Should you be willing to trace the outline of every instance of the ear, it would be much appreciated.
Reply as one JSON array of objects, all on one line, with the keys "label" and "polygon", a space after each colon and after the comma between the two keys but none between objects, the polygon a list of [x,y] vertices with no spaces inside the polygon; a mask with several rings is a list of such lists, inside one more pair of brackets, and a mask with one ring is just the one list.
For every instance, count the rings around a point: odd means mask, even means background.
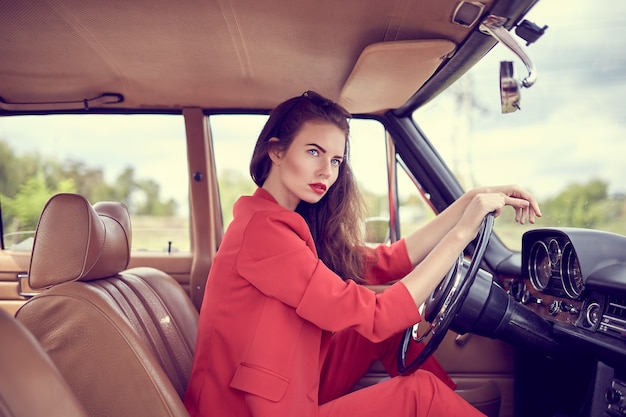
[{"label": "ear", "polygon": [[278,165],[284,154],[284,150],[281,144],[279,139],[275,137],[271,137],[268,142],[268,155],[272,162]]}]

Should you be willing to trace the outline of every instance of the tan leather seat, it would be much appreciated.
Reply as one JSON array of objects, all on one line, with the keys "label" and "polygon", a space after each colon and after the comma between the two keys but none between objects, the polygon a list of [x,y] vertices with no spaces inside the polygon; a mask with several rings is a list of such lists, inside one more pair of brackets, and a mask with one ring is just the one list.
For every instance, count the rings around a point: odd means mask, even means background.
[{"label": "tan leather seat", "polygon": [[0,348],[0,416],[15,417],[87,417],[87,414],[56,367],[27,329],[6,311],[0,308],[0,333],[2,340]]},{"label": "tan leather seat", "polygon": [[86,199],[76,194],[59,194],[52,197],[45,206],[37,227],[29,275],[30,285],[37,289],[48,288],[24,304],[15,315],[35,336],[57,366],[91,416],[187,416],[182,399],[191,370],[198,318],[197,311],[180,285],[171,276],[152,268],[137,268],[126,270],[130,256],[131,231],[128,210],[122,203],[108,202],[97,203],[92,207]]}]

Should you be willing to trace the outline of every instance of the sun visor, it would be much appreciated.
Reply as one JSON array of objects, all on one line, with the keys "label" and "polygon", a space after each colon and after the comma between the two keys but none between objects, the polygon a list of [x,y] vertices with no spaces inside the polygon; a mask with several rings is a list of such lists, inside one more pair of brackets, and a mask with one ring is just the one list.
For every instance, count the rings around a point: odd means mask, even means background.
[{"label": "sun visor", "polygon": [[456,47],[455,43],[448,40],[435,40],[428,40],[383,42],[370,45],[363,50],[343,88],[338,102],[350,112],[355,114],[362,113],[373,113],[399,107],[405,103],[429,78],[435,71],[446,57],[452,53]]}]

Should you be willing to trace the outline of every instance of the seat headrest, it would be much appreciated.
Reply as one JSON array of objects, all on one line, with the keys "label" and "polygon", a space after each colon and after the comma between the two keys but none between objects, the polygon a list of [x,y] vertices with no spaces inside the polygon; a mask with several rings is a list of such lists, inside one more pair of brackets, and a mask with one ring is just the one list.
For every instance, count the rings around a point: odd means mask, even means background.
[{"label": "seat headrest", "polygon": [[84,197],[77,194],[61,193],[50,198],[43,210],[36,229],[29,273],[29,285],[35,289],[41,289],[69,281],[86,281],[113,276],[127,268],[130,258],[131,238],[130,217],[126,206],[119,202],[99,202],[92,206]]}]

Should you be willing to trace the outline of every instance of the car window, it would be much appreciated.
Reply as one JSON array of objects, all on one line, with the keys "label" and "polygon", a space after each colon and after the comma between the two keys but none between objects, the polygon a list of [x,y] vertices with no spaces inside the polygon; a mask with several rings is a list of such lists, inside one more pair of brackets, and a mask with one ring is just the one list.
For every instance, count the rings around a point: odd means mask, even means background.
[{"label": "car window", "polygon": [[398,198],[398,218],[400,233],[396,238],[405,236],[434,217],[435,213],[420,192],[417,183],[407,173],[394,155],[389,159],[388,154],[394,150],[387,148],[386,133],[384,126],[380,122],[370,119],[356,119],[351,122],[351,157],[354,173],[365,200],[367,210],[366,241],[372,243],[389,242],[391,238],[389,228],[390,214],[389,175],[387,167],[388,159],[395,164],[395,170]]},{"label": "car window", "polygon": [[265,115],[243,115],[232,114],[228,115],[213,115],[209,117],[209,121],[215,154],[221,209],[225,229],[232,220],[232,208],[237,199],[243,195],[249,195],[253,193],[256,187],[249,174],[249,164],[256,141],[267,118]]},{"label": "car window", "polygon": [[[350,146],[350,154],[353,171],[365,201],[367,213],[366,240],[372,243],[389,242],[389,203],[387,161],[386,131],[381,123],[372,119],[354,119],[350,120],[351,137]],[[255,143],[268,116],[258,115],[211,115],[210,119],[211,133],[214,143],[221,204],[225,227],[232,221],[232,206],[239,196],[252,194],[256,187],[249,175],[249,163]],[[409,233],[435,214],[425,202],[414,183],[402,168],[398,168],[398,179],[401,234]]]},{"label": "car window", "polygon": [[168,115],[39,115],[0,117],[0,195],[5,248],[30,250],[37,221],[45,202],[54,194],[61,192],[76,192],[86,196],[91,203],[106,200],[122,201],[128,206],[131,216],[133,250],[150,251],[190,251],[189,219],[185,132],[182,116]]},{"label": "car window", "polygon": [[[501,44],[445,92],[414,114],[414,119],[429,138],[465,189],[486,185],[516,183],[533,192],[538,198],[544,215],[537,223],[536,227],[565,226],[600,229],[625,234],[626,168],[623,157],[626,153],[626,121],[623,110],[623,94],[626,83],[626,62],[612,52],[624,50],[626,41],[621,35],[597,39],[603,33],[598,26],[610,32],[623,28],[623,14],[616,11],[608,16],[605,9],[590,7],[584,2],[567,3],[567,18],[563,18],[563,11],[549,2],[540,2],[526,17],[540,25],[550,23],[542,38],[525,48],[535,66],[538,77],[534,86],[521,91],[521,110],[507,114],[501,114],[499,90],[499,61],[513,61],[517,79],[523,78],[528,74],[521,62]],[[521,245],[521,234],[529,228],[514,226],[511,213],[507,213],[496,220],[496,233],[510,248],[519,249]]]}]

